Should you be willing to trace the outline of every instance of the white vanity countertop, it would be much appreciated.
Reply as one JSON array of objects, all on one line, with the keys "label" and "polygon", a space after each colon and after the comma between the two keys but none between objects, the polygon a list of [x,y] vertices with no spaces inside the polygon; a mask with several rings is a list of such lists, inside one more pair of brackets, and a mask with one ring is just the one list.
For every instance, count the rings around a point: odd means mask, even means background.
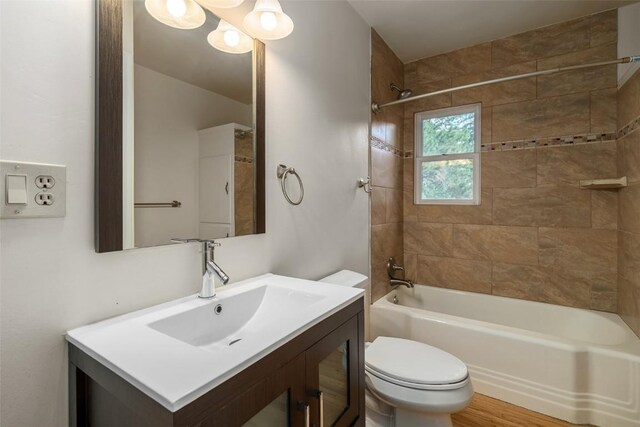
[{"label": "white vanity countertop", "polygon": [[[361,297],[364,291],[360,289],[268,274],[217,289],[218,297],[209,300],[201,299],[194,295],[71,330],[66,333],[67,340],[115,372],[173,413],[211,390],[283,344]],[[202,313],[206,314],[209,322],[219,321],[212,312],[218,303],[226,310],[221,315],[234,316],[233,311],[242,311],[242,305],[249,305],[253,311],[247,314],[249,321],[226,317],[238,327],[232,335],[243,339],[230,346],[223,338],[217,341],[195,336],[191,330],[185,331],[189,336],[185,341],[171,336],[171,329],[191,328],[194,319],[202,319]],[[168,327],[159,326],[168,319],[179,319]],[[200,313],[198,318],[188,314],[196,311]],[[216,326],[212,323],[207,328],[214,330]]]}]

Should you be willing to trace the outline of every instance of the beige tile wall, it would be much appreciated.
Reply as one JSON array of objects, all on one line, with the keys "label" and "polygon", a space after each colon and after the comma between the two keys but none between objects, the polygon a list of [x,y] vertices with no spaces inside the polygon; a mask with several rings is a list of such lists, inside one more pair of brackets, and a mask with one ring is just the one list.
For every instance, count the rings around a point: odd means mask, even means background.
[{"label": "beige tile wall", "polygon": [[630,128],[629,124],[635,124],[635,129],[618,140],[618,167],[622,173],[628,177],[629,187],[620,190],[619,194],[618,265],[618,312],[639,337],[640,335],[640,186],[640,70],[619,90],[618,103],[618,124],[621,131],[625,127]]},{"label": "beige tile wall", "polygon": [[[579,189],[579,179],[617,177],[618,164],[640,159],[640,149],[627,149],[623,160],[619,159],[616,141],[510,150],[487,151],[482,154],[482,200],[480,206],[417,206],[413,204],[414,112],[482,102],[482,142],[488,149],[504,142],[511,147],[514,141],[585,135],[615,134],[618,127],[615,65],[593,69],[574,71],[476,88],[405,104],[404,116],[404,258],[409,275],[420,283],[491,294],[615,312],[617,302],[628,305],[629,318],[638,324],[639,280],[633,286],[620,286],[629,294],[633,288],[635,307],[617,298],[618,278],[631,281],[623,267],[639,273],[637,262],[619,266],[617,256],[619,237],[632,233],[635,239],[620,238],[635,260],[640,259],[640,220],[630,212],[640,212],[640,184],[621,193],[620,223],[624,226],[618,232],[618,192]],[[611,11],[405,64],[404,82],[416,94],[478,81],[561,66],[614,59],[617,55],[617,11]],[[619,143],[630,148],[637,135]],[[627,173],[640,182],[639,169]],[[379,209],[372,214],[378,222],[383,216]],[[621,112],[620,119],[638,116]],[[383,206],[379,199],[374,205]]]},{"label": "beige tile wall", "polygon": [[[386,294],[390,289],[386,268],[387,258],[394,257],[402,264],[403,248],[403,227],[402,160],[403,106],[386,109],[372,117],[371,142],[370,146],[372,183],[373,189],[371,196],[371,258],[372,302]],[[391,82],[403,87],[403,65],[378,34],[372,30],[372,55],[371,88],[372,98],[381,103],[394,100],[398,93],[391,91],[389,86]]]},{"label": "beige tile wall", "polygon": [[243,135],[236,134],[235,141],[234,188],[235,186],[234,197],[235,235],[238,236],[255,234],[255,206],[254,202],[255,186],[255,163],[253,162],[254,150],[253,134],[247,133]]}]

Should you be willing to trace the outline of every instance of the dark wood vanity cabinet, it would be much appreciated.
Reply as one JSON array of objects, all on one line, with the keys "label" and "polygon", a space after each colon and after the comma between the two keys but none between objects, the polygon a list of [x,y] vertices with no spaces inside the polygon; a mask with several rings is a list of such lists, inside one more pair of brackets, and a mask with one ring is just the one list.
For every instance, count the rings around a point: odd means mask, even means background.
[{"label": "dark wood vanity cabinet", "polygon": [[160,427],[169,426],[212,427],[240,426],[255,427],[295,427],[364,426],[364,322],[363,299],[362,297],[275,350],[207,393],[175,412],[171,412],[100,363],[73,345],[69,344],[70,426],[114,427],[138,426]]}]

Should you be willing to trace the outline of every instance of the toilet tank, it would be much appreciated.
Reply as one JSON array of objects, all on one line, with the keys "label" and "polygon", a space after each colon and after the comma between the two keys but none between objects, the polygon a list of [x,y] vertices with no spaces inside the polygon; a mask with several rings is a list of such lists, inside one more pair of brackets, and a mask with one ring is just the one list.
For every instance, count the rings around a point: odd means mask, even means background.
[{"label": "toilet tank", "polygon": [[321,279],[318,281],[337,285],[360,288],[365,290],[365,305],[364,309],[365,313],[365,341],[369,341],[369,323],[370,293],[370,282],[368,277],[356,272],[348,270],[342,270]]}]

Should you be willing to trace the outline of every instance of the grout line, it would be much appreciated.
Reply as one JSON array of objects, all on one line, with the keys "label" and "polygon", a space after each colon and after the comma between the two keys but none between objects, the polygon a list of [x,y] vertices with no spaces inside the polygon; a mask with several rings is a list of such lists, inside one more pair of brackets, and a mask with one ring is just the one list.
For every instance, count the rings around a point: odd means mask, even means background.
[{"label": "grout line", "polygon": [[493,144],[494,134],[494,108],[495,107],[491,106],[491,134],[490,143]]},{"label": "grout line", "polygon": [[492,260],[490,260],[490,267],[491,271],[490,276],[490,286],[491,288],[490,293],[491,295],[495,295],[494,292],[494,286],[495,282],[494,273],[494,261]]},{"label": "grout line", "polygon": [[593,206],[594,201],[594,197],[595,191],[590,191],[590,213],[589,217],[590,229],[594,229],[593,219],[594,211],[594,204]]},{"label": "grout line", "polygon": [[[593,132],[593,92],[591,89],[589,92],[589,130],[592,134]],[[616,136],[618,136],[618,132],[616,132]],[[616,98],[616,104],[618,100]]]},{"label": "grout line", "polygon": [[[540,76],[536,76],[535,79],[535,100],[538,100],[538,82],[539,84],[538,77]],[[536,62],[536,71],[540,71],[539,59],[537,58],[535,62]]]}]

